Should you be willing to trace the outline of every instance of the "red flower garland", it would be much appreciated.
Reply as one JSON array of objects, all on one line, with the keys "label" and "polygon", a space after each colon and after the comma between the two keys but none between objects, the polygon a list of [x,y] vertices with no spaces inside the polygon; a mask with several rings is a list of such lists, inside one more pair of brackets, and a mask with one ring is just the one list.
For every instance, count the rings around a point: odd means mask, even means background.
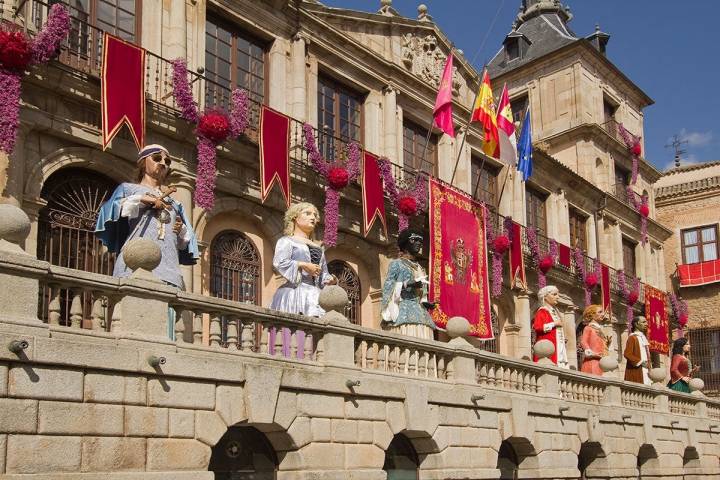
[{"label": "red flower garland", "polygon": [[340,190],[347,186],[349,182],[349,174],[347,169],[342,167],[334,167],[329,170],[328,176],[328,180],[330,187],[336,190]]},{"label": "red flower garland", "polygon": [[601,268],[599,260],[598,258],[593,259],[593,271],[588,272],[585,267],[585,255],[582,249],[577,246],[574,250],[574,257],[577,274],[582,283],[585,294],[585,307],[591,304],[592,292],[599,282],[601,275]]},{"label": "red flower garland", "polygon": [[642,153],[642,149],[640,141],[641,137],[634,136],[626,129],[622,123],[618,123],[617,129],[627,148],[632,157],[632,163],[631,184],[634,185],[637,181],[640,157]]},{"label": "red flower garland", "polygon": [[18,31],[0,30],[0,67],[7,70],[22,72],[28,67],[32,59],[32,53],[30,40],[24,32]]},{"label": "red flower garland", "polygon": [[197,134],[203,136],[216,144],[220,144],[226,140],[230,134],[230,122],[227,116],[222,112],[218,110],[212,110],[204,113],[200,118],[197,128]]}]

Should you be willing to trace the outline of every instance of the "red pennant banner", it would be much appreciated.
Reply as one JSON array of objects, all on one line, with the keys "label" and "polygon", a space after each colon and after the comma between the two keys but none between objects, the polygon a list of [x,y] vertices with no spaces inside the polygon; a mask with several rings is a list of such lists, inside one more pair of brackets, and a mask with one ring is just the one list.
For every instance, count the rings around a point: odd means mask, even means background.
[{"label": "red pennant banner", "polygon": [[569,269],[571,268],[571,248],[563,244],[558,243],[558,263],[563,266]]},{"label": "red pennant banner", "polygon": [[145,146],[145,49],[106,33],[104,37],[101,81],[102,141],[104,150],[123,125],[127,126],[139,150]]},{"label": "red pennant banner", "polygon": [[363,158],[361,183],[362,187],[363,219],[363,231],[365,237],[369,233],[376,219],[380,220],[386,237],[387,235],[387,230],[384,199],[383,183],[380,171],[377,162],[379,157],[365,150]]},{"label": "red pennant banner", "polygon": [[444,328],[451,317],[461,316],[467,319],[471,325],[470,334],[485,340],[494,338],[491,321],[484,208],[465,194],[430,178],[430,283],[428,299],[439,304],[432,311],[432,316],[437,325]]},{"label": "red pennant banner", "polygon": [[260,177],[262,202],[264,203],[273,185],[277,181],[289,208],[291,202],[290,177],[290,118],[263,105],[261,110],[260,123]]},{"label": "red pennant banner", "polygon": [[603,310],[607,312],[611,312],[612,305],[611,304],[610,274],[610,271],[608,266],[604,264],[601,264],[601,294],[602,304]]},{"label": "red pennant banner", "polygon": [[521,225],[515,222],[512,222],[512,240],[509,253],[510,271],[510,282],[511,288],[520,287],[518,288],[527,289],[527,284],[524,263],[524,259],[522,247],[522,229]]},{"label": "red pennant banner", "polygon": [[669,324],[666,312],[666,293],[645,284],[644,286],[645,302],[645,313],[648,324],[648,338],[651,351],[663,354],[667,354],[669,350]]}]

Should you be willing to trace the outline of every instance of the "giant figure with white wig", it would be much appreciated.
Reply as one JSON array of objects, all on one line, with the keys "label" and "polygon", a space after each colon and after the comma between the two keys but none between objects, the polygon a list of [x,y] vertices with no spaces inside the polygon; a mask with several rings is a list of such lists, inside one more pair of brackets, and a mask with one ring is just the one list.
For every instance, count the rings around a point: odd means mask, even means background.
[{"label": "giant figure with white wig", "polygon": [[[550,359],[558,366],[564,368],[569,368],[568,357],[562,319],[559,312],[556,307],[559,301],[559,291],[557,287],[549,285],[539,290],[538,297],[540,305],[537,311],[532,325],[536,335],[536,342],[542,340],[547,340],[554,344],[555,350]],[[538,362],[538,357],[534,355],[534,361]]]}]

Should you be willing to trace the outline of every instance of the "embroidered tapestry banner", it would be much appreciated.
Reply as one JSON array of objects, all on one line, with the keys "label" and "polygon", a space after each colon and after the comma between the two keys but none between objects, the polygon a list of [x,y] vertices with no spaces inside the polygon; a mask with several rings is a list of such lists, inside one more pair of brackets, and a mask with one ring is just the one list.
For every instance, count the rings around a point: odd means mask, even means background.
[{"label": "embroidered tapestry banner", "polygon": [[648,338],[651,351],[663,354],[667,354],[669,350],[669,324],[666,312],[666,293],[644,284],[645,300],[645,313],[648,324]]},{"label": "embroidered tapestry banner", "polygon": [[494,338],[491,319],[489,291],[484,208],[465,194],[430,178],[430,276],[429,301],[439,303],[431,313],[437,325],[444,328],[451,317],[460,316],[468,320],[471,328],[470,335],[488,340]]},{"label": "embroidered tapestry banner", "polygon": [[101,88],[102,145],[104,150],[123,125],[127,126],[139,150],[145,146],[145,50],[131,43],[105,33],[102,56]]}]

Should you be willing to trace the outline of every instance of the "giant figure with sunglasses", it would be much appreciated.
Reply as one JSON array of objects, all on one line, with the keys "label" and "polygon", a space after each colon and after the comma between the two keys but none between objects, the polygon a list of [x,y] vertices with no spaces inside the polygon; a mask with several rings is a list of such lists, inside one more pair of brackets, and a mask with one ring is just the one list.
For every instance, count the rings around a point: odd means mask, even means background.
[{"label": "giant figure with sunglasses", "polygon": [[167,149],[160,145],[148,145],[139,152],[137,166],[136,183],[122,183],[100,209],[96,227],[97,236],[110,252],[118,252],[112,276],[125,277],[132,273],[123,260],[122,246],[128,241],[137,238],[145,238],[157,242],[162,254],[161,263],[152,272],[167,284],[184,289],[184,284],[179,265],[194,265],[199,257],[199,252],[195,234],[181,204],[169,196],[176,190],[166,185],[171,163]]}]

